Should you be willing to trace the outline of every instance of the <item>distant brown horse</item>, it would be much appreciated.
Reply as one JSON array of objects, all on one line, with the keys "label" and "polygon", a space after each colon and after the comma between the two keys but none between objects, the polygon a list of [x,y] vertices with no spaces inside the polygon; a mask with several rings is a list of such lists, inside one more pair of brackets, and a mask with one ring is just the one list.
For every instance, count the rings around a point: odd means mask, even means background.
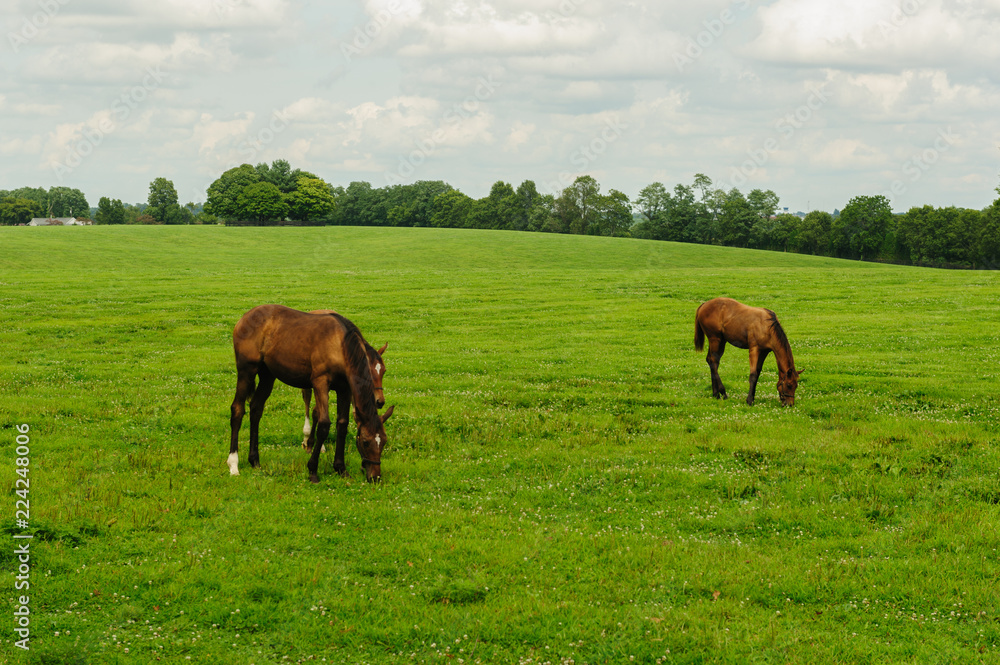
[{"label": "distant brown horse", "polygon": [[[376,350],[365,340],[366,354],[373,379],[374,395],[377,408],[381,409],[385,403],[383,388],[383,380],[386,370],[382,355],[386,352],[387,344]],[[302,445],[304,449],[311,451],[315,439],[314,434],[315,430],[312,426],[311,401],[313,392],[312,388],[306,388],[301,391],[305,410],[305,418],[303,428],[303,438]],[[329,309],[311,310],[310,314],[338,314],[333,310]],[[343,458],[343,442],[338,437],[338,444],[341,448],[341,458]]]},{"label": "distant brown horse", "polygon": [[311,389],[316,397],[313,421],[316,442],[307,465],[311,482],[318,482],[318,456],[330,431],[329,393],[332,389],[337,394],[337,453],[334,460],[334,469],[343,476],[346,472],[343,454],[349,418],[349,407],[353,403],[358,432],[357,446],[368,481],[380,480],[380,458],[387,441],[384,424],[393,411],[392,406],[380,418],[376,404],[373,381],[362,335],[354,324],[338,314],[310,314],[270,303],[256,307],[247,312],[234,327],[233,340],[237,371],[237,390],[231,409],[231,443],[228,461],[231,474],[238,475],[238,436],[245,410],[246,398],[250,397],[250,437],[248,461],[253,468],[259,466],[258,439],[259,423],[265,403],[272,390],[275,379],[300,389]]},{"label": "distant brown horse", "polygon": [[705,337],[709,339],[709,350],[706,359],[711,371],[713,397],[724,399],[728,397],[718,373],[718,366],[727,342],[739,348],[748,349],[751,372],[749,376],[749,391],[746,401],[748,405],[753,405],[758,378],[768,353],[774,353],[778,368],[778,380],[777,389],[782,405],[793,406],[799,376],[803,371],[796,371],[791,349],[787,338],[773,311],[762,308],[747,306],[729,298],[715,298],[699,306],[696,315],[694,343],[696,350],[702,351]]}]

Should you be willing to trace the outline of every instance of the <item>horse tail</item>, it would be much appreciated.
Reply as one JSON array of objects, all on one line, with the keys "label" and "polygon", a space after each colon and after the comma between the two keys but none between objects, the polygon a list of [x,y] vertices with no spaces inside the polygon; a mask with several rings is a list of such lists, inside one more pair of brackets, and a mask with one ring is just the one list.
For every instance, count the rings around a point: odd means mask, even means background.
[{"label": "horse tail", "polygon": [[696,350],[699,351],[703,350],[704,340],[704,332],[696,316],[695,328],[694,345]]}]

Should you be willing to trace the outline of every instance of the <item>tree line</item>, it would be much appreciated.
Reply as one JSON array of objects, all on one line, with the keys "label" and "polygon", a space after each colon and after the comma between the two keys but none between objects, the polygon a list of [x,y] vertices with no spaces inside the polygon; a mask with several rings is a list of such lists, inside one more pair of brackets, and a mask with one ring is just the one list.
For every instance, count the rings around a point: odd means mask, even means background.
[{"label": "tree line", "polygon": [[[779,211],[780,198],[771,190],[754,189],[747,193],[716,187],[710,178],[698,173],[691,184],[676,184],[672,190],[658,182],[645,186],[634,200],[614,188],[604,194],[593,176],[583,175],[557,194],[541,193],[530,179],[517,186],[498,180],[485,197],[476,200],[442,181],[420,181],[377,188],[366,182],[352,182],[347,187],[331,185],[310,172],[293,168],[285,159],[270,163],[245,164],[229,169],[208,187],[206,204],[180,206],[173,182],[161,177],[151,183],[146,204],[129,205],[103,196],[92,216],[98,224],[296,224],[460,228],[599,235],[729,246],[941,267],[1000,268],[1000,198],[983,210],[923,206],[895,215],[885,196],[856,196],[837,212],[813,211],[801,216]],[[80,216],[90,210],[80,190],[55,187],[0,191],[0,224],[18,224],[36,216]]]},{"label": "tree line", "polygon": [[34,217],[78,217],[89,218],[90,208],[85,196],[80,190],[71,188],[54,186],[47,190],[43,188],[23,187],[13,190],[0,190],[0,225],[9,225],[26,224]]}]

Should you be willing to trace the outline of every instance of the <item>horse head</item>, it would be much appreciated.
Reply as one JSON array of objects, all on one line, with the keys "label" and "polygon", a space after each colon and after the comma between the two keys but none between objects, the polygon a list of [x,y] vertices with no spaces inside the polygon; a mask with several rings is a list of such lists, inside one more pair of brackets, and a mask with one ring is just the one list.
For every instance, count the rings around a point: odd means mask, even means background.
[{"label": "horse head", "polygon": [[394,405],[392,405],[382,414],[377,422],[377,429],[373,430],[361,417],[359,413],[355,412],[355,420],[359,423],[356,443],[358,451],[362,459],[362,465],[365,471],[367,482],[379,482],[381,477],[380,462],[382,452],[387,442],[384,424],[393,413]]},{"label": "horse head", "polygon": [[799,377],[804,370],[797,371],[793,368],[789,368],[786,373],[779,372],[779,380],[777,384],[777,388],[782,406],[793,406]]}]

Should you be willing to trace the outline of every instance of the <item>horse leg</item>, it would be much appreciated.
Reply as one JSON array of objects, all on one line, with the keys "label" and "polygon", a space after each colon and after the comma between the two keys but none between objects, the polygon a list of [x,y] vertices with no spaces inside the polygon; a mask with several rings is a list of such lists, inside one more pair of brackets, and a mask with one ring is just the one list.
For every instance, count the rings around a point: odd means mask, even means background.
[{"label": "horse leg", "polygon": [[337,393],[336,449],[335,448],[334,467],[335,471],[342,476],[347,476],[347,471],[345,461],[345,447],[347,432],[349,425],[349,415],[351,402],[349,392],[340,389]]},{"label": "horse leg", "polygon": [[[315,442],[316,422],[317,415],[315,409],[310,412],[310,404],[312,393],[312,389],[303,389],[303,397],[306,408],[306,418],[303,430],[304,437],[303,442],[303,448],[311,452]],[[320,453],[325,453],[325,445],[321,445]]]},{"label": "horse leg", "polygon": [[311,451],[314,438],[312,435],[313,431],[311,417],[311,409],[312,389],[302,389],[302,396],[305,409],[305,419],[303,427],[303,438],[302,445],[304,449]]},{"label": "horse leg", "polygon": [[752,406],[754,402],[757,383],[765,360],[769,352],[769,349],[762,349],[758,347],[751,347],[749,351],[749,359],[751,370],[749,377],[749,390],[746,402]]},{"label": "horse leg", "polygon": [[718,373],[718,367],[725,348],[726,342],[721,338],[710,338],[709,343],[709,350],[706,359],[711,371],[713,397],[717,398],[727,399],[728,396]]},{"label": "horse leg", "polygon": [[328,384],[317,382],[314,388],[316,400],[314,412],[314,429],[315,438],[309,460],[307,464],[310,482],[319,483],[318,468],[319,456],[330,429]]},{"label": "horse leg", "polygon": [[257,369],[253,366],[237,367],[238,372],[236,393],[231,406],[231,438],[230,453],[227,460],[231,475],[239,475],[238,464],[238,437],[245,411],[245,401],[254,391],[254,386]]},{"label": "horse leg", "polygon": [[250,402],[250,435],[248,461],[251,467],[259,467],[258,437],[259,431],[259,424],[265,404],[273,388],[275,377],[265,366],[261,366],[258,373],[259,379],[258,385]]}]

